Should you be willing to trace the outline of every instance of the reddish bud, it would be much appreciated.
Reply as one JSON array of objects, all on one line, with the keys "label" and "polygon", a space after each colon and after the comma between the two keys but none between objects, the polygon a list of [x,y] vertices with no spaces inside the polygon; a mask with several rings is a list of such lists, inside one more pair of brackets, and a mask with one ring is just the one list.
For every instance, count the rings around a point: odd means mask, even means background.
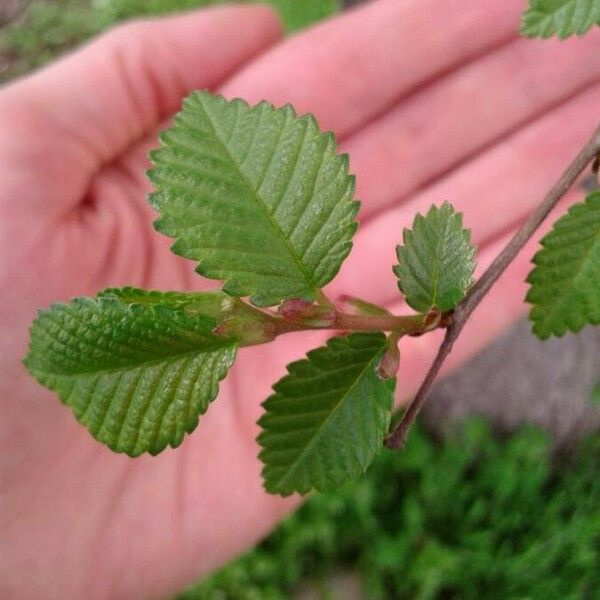
[{"label": "reddish bud", "polygon": [[278,309],[279,314],[287,321],[297,322],[314,327],[331,327],[335,320],[336,314],[333,308],[324,306],[320,306],[299,298],[292,298],[283,302]]},{"label": "reddish bud", "polygon": [[377,376],[382,379],[386,379],[394,377],[399,367],[400,359],[400,353],[395,340],[388,346],[377,367],[376,372]]},{"label": "reddish bud", "polygon": [[285,319],[291,321],[299,320],[309,315],[311,310],[314,306],[313,303],[297,298],[293,298],[284,301],[278,308],[279,314]]}]

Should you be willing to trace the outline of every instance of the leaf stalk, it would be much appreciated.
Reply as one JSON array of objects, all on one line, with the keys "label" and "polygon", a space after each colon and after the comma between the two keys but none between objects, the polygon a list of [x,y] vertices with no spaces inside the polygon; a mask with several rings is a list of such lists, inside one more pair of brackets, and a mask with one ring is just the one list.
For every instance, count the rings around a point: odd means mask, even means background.
[{"label": "leaf stalk", "polygon": [[290,318],[289,313],[284,317],[270,313],[262,313],[269,318],[269,329],[276,336],[292,332],[312,330],[332,330],[350,332],[388,332],[394,334],[397,338],[407,335],[416,336],[440,327],[445,327],[447,321],[446,316],[436,312],[421,314],[399,316],[383,312],[379,314],[351,314],[334,309],[333,317],[321,320],[308,313],[306,317],[301,314],[296,318]]}]

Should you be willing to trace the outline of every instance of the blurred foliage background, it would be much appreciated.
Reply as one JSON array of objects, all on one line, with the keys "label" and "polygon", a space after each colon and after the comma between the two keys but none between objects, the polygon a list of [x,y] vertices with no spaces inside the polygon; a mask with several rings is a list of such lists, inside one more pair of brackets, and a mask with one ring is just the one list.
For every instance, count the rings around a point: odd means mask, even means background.
[{"label": "blurred foliage background", "polygon": [[470,419],[444,442],[435,441],[421,430],[414,430],[404,452],[383,451],[362,480],[337,493],[315,495],[256,549],[180,597],[179,600],[250,599],[285,600],[305,577],[313,578],[319,598],[342,598],[329,583],[338,571],[351,568],[357,572],[363,597],[372,600],[495,599],[563,600],[600,599],[600,434],[588,438],[566,456],[550,457],[548,437],[537,429],[525,428],[503,440],[495,438],[484,421]]},{"label": "blurred foliage background", "polygon": [[[297,597],[350,599],[350,594],[368,599],[455,600],[483,599],[574,600],[600,600],[600,433],[595,433],[556,455],[546,434],[530,427],[499,439],[482,420],[469,419],[442,441],[420,429],[414,431],[403,453],[383,452],[362,480],[333,494],[315,495],[255,549],[179,596],[179,600],[276,600]],[[6,82],[39,66],[119,21],[136,16],[157,15],[221,2],[211,0],[0,0],[0,23],[6,23],[0,30],[0,82]],[[279,10],[289,33],[340,10],[338,0],[266,0]],[[352,591],[340,592],[339,573],[351,574]]]},{"label": "blurred foliage background", "polygon": [[[227,0],[0,0],[7,3],[4,9],[10,22],[0,31],[0,84],[44,64],[59,54],[76,46],[114,24],[129,18],[143,16],[154,16],[216,4],[223,4]],[[340,5],[339,0],[237,0],[243,2],[259,2],[270,5],[277,9],[288,32],[292,32],[339,11]]]}]

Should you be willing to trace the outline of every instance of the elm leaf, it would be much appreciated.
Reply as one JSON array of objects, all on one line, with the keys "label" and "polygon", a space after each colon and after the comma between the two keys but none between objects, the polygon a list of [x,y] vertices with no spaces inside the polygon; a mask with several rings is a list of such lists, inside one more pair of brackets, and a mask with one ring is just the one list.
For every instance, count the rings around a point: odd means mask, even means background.
[{"label": "elm leaf", "polygon": [[175,447],[181,443],[185,434],[194,430],[199,420],[217,394],[219,382],[225,376],[235,357],[238,341],[233,337],[214,335],[213,330],[220,320],[238,312],[238,301],[221,292],[186,294],[154,292],[127,288],[120,290],[107,290],[95,298],[76,298],[67,304],[57,304],[39,313],[31,327],[31,342],[24,363],[29,372],[44,386],[57,392],[62,402],[72,409],[77,420],[87,427],[94,437],[116,451],[135,456],[145,452],[157,454],[168,445]]},{"label": "elm leaf", "polygon": [[600,192],[594,192],[588,196],[584,202],[573,205],[565,215],[556,221],[552,229],[541,241],[541,248],[533,258],[534,267],[526,280],[531,286],[525,299],[533,305],[529,315],[534,333],[543,340],[551,336],[562,337],[567,331],[578,332],[586,324],[600,325]]},{"label": "elm leaf", "polygon": [[278,109],[263,101],[253,108],[240,99],[229,101],[206,92],[195,92],[187,98],[171,129],[161,134],[162,147],[150,154],[155,167],[148,173],[157,190],[148,199],[161,215],[155,223],[156,230],[176,239],[172,247],[174,253],[199,262],[196,271],[206,277],[225,281],[223,290],[234,296],[248,296],[255,305],[270,306],[290,298],[315,299],[317,290],[333,279],[351,248],[358,202],[354,201],[354,178],[348,173],[348,156],[336,154],[333,135],[321,133],[312,115],[297,117],[291,105]]},{"label": "elm leaf", "polygon": [[313,488],[321,491],[330,490],[360,476],[380,450],[391,419],[395,378],[382,379],[376,375],[377,366],[387,347],[385,335],[378,333],[356,333],[345,337],[334,337],[323,347],[310,351],[306,358],[288,365],[288,374],[273,386],[274,394],[263,403],[266,413],[258,420],[263,432],[257,437],[262,449],[260,457],[264,464],[263,477],[267,491],[285,496],[294,492],[305,493]]},{"label": "elm leaf", "polygon": [[470,231],[462,227],[462,213],[457,213],[449,203],[445,202],[441,207],[432,206],[425,216],[418,214],[415,218],[411,229],[405,229],[403,233],[403,245],[397,247],[398,265],[393,268],[398,278],[399,289],[405,296],[407,303],[416,310],[423,312],[435,308],[443,312],[453,309],[464,296],[471,284],[475,266],[474,259],[475,249],[470,243]]},{"label": "elm leaf", "polygon": [[529,5],[522,18],[521,27],[521,33],[525,36],[547,38],[555,35],[562,39],[566,38],[572,35],[583,35],[594,25],[600,25],[600,0],[530,0]]}]

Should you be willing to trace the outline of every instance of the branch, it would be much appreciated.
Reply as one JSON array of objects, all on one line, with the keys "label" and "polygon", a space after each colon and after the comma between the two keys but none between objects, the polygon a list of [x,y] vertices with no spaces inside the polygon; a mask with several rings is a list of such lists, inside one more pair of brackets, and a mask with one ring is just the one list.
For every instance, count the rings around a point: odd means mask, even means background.
[{"label": "branch", "polygon": [[269,330],[275,336],[292,332],[311,330],[324,330],[329,329],[345,331],[390,332],[400,335],[420,335],[437,328],[446,326],[441,314],[437,311],[412,315],[393,315],[381,308],[382,314],[373,315],[357,314],[349,314],[336,309],[312,304],[299,299],[292,299],[284,302],[279,308],[280,316],[261,313],[262,317],[267,317]]},{"label": "branch", "polygon": [[400,421],[386,439],[385,444],[388,448],[397,449],[404,445],[409,429],[419,413],[442,366],[469,317],[527,242],[531,238],[550,212],[571,187],[590,162],[596,158],[600,152],[600,125],[557,182],[546,195],[538,207],[527,219],[515,235],[487,269],[455,309],[444,339],[432,364],[419,389]]}]

